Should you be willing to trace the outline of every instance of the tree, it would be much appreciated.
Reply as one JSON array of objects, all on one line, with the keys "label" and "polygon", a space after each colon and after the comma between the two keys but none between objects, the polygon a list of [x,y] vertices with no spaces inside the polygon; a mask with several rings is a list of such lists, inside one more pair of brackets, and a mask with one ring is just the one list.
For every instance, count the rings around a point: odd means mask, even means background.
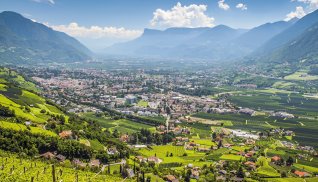
[{"label": "tree", "polygon": [[119,138],[119,133],[117,129],[115,129],[113,133],[113,135],[115,138]]},{"label": "tree", "polygon": [[289,166],[293,165],[294,161],[292,157],[290,155],[286,161],[286,165]]},{"label": "tree", "polygon": [[244,174],[242,166],[240,166],[238,170],[236,175],[238,176],[236,177],[243,178],[244,178],[245,175]]},{"label": "tree", "polygon": [[223,146],[222,141],[221,139],[218,143],[218,149],[222,147]]}]

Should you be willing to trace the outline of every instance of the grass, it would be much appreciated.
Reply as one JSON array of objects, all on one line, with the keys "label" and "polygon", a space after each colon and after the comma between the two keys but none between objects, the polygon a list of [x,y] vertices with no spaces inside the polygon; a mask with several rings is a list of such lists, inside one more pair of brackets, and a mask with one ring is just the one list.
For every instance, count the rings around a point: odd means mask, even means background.
[{"label": "grass", "polygon": [[121,133],[134,133],[138,131],[142,128],[148,129],[152,131],[155,131],[155,127],[148,125],[131,121],[126,119],[113,120],[110,118],[103,116],[105,117],[98,117],[93,113],[82,113],[82,116],[84,116],[84,118],[96,121],[99,123],[105,128],[110,129],[108,130],[113,131],[116,129]]},{"label": "grass", "polygon": [[271,178],[267,179],[262,179],[269,182],[317,182],[318,180],[318,178],[308,178],[304,179],[298,178]]},{"label": "grass", "polygon": [[[0,127],[7,129],[17,130],[18,131],[23,130],[21,131],[27,130],[27,127],[25,125],[16,123],[13,123],[5,121],[0,121],[1,124]],[[31,125],[30,130],[30,132],[34,134],[38,134],[50,136],[57,137],[57,134],[51,131],[43,129],[44,128],[36,127],[32,127]]]},{"label": "grass", "polygon": [[[197,151],[191,150],[185,150],[183,146],[164,145],[166,146],[153,146],[152,149],[145,148],[138,151],[142,156],[148,157],[152,156],[156,156],[163,160],[163,164],[178,163],[182,163],[182,165],[186,165],[190,163],[196,166],[202,166],[207,163],[199,160],[205,157],[205,153],[195,152]],[[169,156],[172,152],[173,156]],[[183,155],[186,154],[186,156]]]},{"label": "grass", "polygon": [[104,150],[105,149],[104,145],[102,145],[99,141],[95,140],[89,140],[91,148],[94,150],[101,151],[99,150]]},{"label": "grass", "polygon": [[297,85],[297,84],[290,82],[283,81],[280,81],[276,82],[271,86],[278,89],[286,89],[291,87]]},{"label": "grass", "polygon": [[143,100],[140,100],[137,104],[137,106],[143,107],[147,107],[148,106],[148,102]]},{"label": "grass", "polygon": [[304,70],[300,70],[290,75],[284,77],[285,80],[290,80],[303,81],[307,81],[318,80],[318,76],[314,75],[310,75]]},{"label": "grass", "polygon": [[257,161],[257,165],[261,166],[257,169],[256,174],[257,172],[258,176],[263,177],[270,177],[274,178],[276,177],[280,177],[280,173],[277,172],[273,167],[269,165],[270,159],[265,157],[259,157]]},{"label": "grass", "polygon": [[309,172],[313,172],[318,173],[318,168],[316,167],[309,166],[296,163],[293,165],[293,166],[299,169],[304,170]]},{"label": "grass", "polygon": [[219,158],[222,160],[237,161],[242,161],[244,158],[245,157],[237,155],[229,154],[224,154]]}]

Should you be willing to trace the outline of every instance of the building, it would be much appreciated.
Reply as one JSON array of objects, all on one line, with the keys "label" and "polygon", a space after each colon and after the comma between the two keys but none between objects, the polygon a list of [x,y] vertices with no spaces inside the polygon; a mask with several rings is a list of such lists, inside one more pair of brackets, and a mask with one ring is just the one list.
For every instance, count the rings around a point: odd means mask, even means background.
[{"label": "building", "polygon": [[136,97],[132,95],[127,95],[126,97],[125,95],[125,100],[127,104],[133,104],[137,102],[137,97]]},{"label": "building", "polygon": [[63,131],[60,133],[59,134],[60,137],[64,139],[71,138],[72,138],[72,134],[73,134],[71,130],[66,130],[64,131]]}]

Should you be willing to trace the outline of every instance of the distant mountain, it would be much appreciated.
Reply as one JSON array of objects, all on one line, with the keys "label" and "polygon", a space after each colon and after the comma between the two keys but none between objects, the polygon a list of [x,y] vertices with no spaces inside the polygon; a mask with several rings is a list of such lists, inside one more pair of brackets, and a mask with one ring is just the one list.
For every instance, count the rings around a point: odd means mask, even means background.
[{"label": "distant mountain", "polygon": [[318,38],[318,33],[317,29],[318,21],[318,10],[317,10],[310,14],[309,14],[296,22],[291,26],[285,30],[278,34],[268,41],[261,47],[253,53],[252,57],[256,58],[258,61],[267,62],[265,61],[276,62],[292,62],[299,61],[302,59],[311,59],[315,57],[317,58],[318,52],[317,42]]},{"label": "distant mountain", "polygon": [[284,21],[280,21],[272,23],[267,23],[254,28],[250,30],[238,38],[235,42],[235,44],[236,44],[243,48],[248,52],[250,52],[263,45],[264,43],[283,31],[292,25],[295,21],[295,19],[292,20],[294,21],[287,21],[289,22]]},{"label": "distant mountain", "polygon": [[89,59],[92,53],[83,45],[80,42],[64,33],[55,31],[48,27],[42,24],[34,22],[14,12],[5,11],[5,12],[0,13],[0,56],[1,62],[17,62],[21,63],[38,62],[42,63],[49,62],[72,62],[81,61]]},{"label": "distant mountain", "polygon": [[213,28],[170,28],[164,31],[148,29],[145,29],[141,37],[129,42],[117,44],[107,49],[106,53],[113,54],[136,55],[164,57],[194,58],[202,58],[214,60],[217,59],[221,59],[225,56],[230,55],[223,51],[225,47],[228,42],[238,37],[246,31],[239,29],[233,29],[224,25],[220,25]]},{"label": "distant mountain", "polygon": [[216,61],[234,60],[247,55],[254,51],[264,43],[293,24],[293,20],[289,22],[282,21],[278,22],[265,24],[250,30],[238,29],[234,29],[225,25],[221,25],[211,28],[170,28],[164,31],[148,29],[145,29],[142,36],[132,41],[124,43],[117,44],[107,49],[105,53],[112,54],[132,55],[161,57],[190,58],[198,58]]}]

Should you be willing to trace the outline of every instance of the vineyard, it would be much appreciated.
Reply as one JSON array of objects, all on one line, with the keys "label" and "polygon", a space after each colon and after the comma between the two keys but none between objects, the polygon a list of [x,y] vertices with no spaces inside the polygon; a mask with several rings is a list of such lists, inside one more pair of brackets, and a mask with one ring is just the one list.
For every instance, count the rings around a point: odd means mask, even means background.
[{"label": "vineyard", "polygon": [[95,173],[88,171],[77,170],[73,168],[60,166],[61,165],[55,165],[45,162],[39,160],[21,159],[14,155],[3,152],[0,152],[0,176],[1,182],[18,182],[31,181],[35,182],[40,181],[46,181],[61,182],[59,181],[68,182],[82,182],[93,181],[95,182],[104,181],[108,182],[113,181],[122,181],[123,179],[119,176],[100,174],[104,172]]}]

